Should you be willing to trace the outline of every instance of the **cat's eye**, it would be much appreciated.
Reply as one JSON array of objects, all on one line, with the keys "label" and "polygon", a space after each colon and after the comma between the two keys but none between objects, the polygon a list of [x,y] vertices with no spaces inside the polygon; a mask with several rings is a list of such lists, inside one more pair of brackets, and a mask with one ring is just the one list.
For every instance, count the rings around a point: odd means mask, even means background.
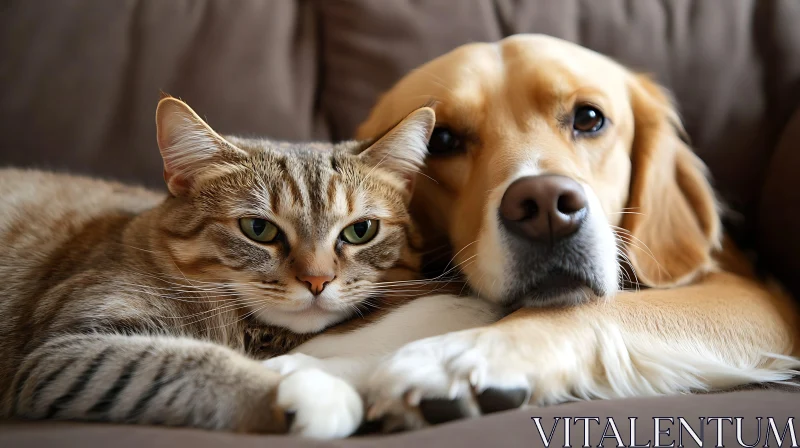
[{"label": "cat's eye", "polygon": [[606,120],[602,112],[594,106],[585,105],[577,108],[574,113],[573,124],[573,130],[581,134],[590,134],[598,132],[604,127]]},{"label": "cat's eye", "polygon": [[441,156],[454,155],[464,151],[464,144],[463,140],[449,129],[445,127],[436,127],[432,133],[428,145],[428,151],[431,156]]},{"label": "cat's eye", "polygon": [[277,237],[279,230],[274,224],[265,219],[259,218],[240,218],[239,224],[242,231],[248,238],[261,243],[268,243],[273,241]]},{"label": "cat's eye", "polygon": [[341,239],[350,244],[363,244],[368,242],[374,238],[378,230],[378,221],[369,219],[360,221],[350,225],[343,230],[341,234]]}]

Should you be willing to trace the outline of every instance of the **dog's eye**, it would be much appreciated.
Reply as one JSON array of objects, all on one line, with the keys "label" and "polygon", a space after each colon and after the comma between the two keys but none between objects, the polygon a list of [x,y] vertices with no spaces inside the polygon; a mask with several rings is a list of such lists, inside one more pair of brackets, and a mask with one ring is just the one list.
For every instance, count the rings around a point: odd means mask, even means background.
[{"label": "dog's eye", "polygon": [[443,127],[436,127],[433,131],[428,144],[428,150],[430,154],[434,156],[455,154],[463,151],[463,144],[462,140],[448,129]]},{"label": "dog's eye", "polygon": [[573,122],[573,129],[580,133],[594,133],[602,129],[606,121],[604,116],[600,110],[592,106],[581,106],[575,110]]}]

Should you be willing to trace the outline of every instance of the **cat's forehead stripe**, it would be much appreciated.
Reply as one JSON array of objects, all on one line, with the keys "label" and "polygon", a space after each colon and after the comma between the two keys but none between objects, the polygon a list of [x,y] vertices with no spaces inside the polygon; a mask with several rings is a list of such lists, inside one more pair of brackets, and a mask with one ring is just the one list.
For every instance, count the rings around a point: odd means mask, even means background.
[{"label": "cat's forehead stripe", "polygon": [[292,169],[288,169],[283,172],[283,180],[291,193],[292,197],[292,202],[299,207],[304,207],[306,202],[304,196],[300,183],[298,178],[301,174],[292,163],[291,166]]},{"label": "cat's forehead stripe", "polygon": [[364,165],[357,157],[350,155],[357,151],[348,146],[314,145],[248,140],[238,140],[236,145],[243,148],[252,156],[246,163],[251,164],[246,176],[234,182],[234,190],[225,194],[229,204],[236,204],[227,211],[242,216],[261,216],[278,222],[297,238],[325,239],[339,227],[361,218],[370,217],[381,219],[391,219],[399,213],[405,214],[405,206],[397,188],[396,180],[381,169]]}]

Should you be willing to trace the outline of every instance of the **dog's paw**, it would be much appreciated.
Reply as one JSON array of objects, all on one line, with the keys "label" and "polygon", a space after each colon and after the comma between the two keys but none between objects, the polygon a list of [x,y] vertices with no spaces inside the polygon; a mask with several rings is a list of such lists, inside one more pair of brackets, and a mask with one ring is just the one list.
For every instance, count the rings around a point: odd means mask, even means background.
[{"label": "dog's paw", "polygon": [[316,368],[322,370],[322,362],[317,358],[300,353],[295,353],[274,357],[261,362],[263,366],[284,376],[301,369],[312,368]]},{"label": "dog's paw", "polygon": [[290,433],[313,438],[326,439],[347,437],[355,432],[362,423],[364,411],[362,398],[354,388],[345,381],[314,368],[304,368],[296,371],[283,378],[277,387],[276,404],[286,415]]},{"label": "dog's paw", "polygon": [[516,346],[501,332],[486,328],[453,333],[421,340],[407,345],[386,359],[370,377],[367,387],[367,398],[370,406],[367,417],[370,420],[382,419],[386,430],[417,427],[519,407],[528,402],[531,395],[532,364],[523,357]]}]

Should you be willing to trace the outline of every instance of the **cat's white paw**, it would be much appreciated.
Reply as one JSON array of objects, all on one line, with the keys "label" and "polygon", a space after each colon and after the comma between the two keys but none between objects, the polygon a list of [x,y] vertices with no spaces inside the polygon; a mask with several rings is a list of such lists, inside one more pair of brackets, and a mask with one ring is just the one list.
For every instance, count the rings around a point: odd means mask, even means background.
[{"label": "cat's white paw", "polygon": [[295,353],[274,357],[261,362],[263,366],[284,376],[301,369],[310,368],[316,368],[322,370],[323,363],[317,358],[300,353]]},{"label": "cat's white paw", "polygon": [[530,396],[531,386],[529,375],[532,365],[519,358],[512,342],[501,333],[488,329],[475,329],[452,333],[420,340],[406,345],[381,363],[369,379],[367,387],[367,399],[370,406],[367,418],[371,420],[384,419],[384,429],[411,428],[518,407],[527,402]]},{"label": "cat's white paw", "polygon": [[289,432],[307,437],[323,439],[343,438],[353,434],[361,424],[364,412],[362,398],[352,386],[343,380],[313,368],[304,368],[296,371],[283,378],[278,387],[276,401],[278,406],[291,415]]}]

